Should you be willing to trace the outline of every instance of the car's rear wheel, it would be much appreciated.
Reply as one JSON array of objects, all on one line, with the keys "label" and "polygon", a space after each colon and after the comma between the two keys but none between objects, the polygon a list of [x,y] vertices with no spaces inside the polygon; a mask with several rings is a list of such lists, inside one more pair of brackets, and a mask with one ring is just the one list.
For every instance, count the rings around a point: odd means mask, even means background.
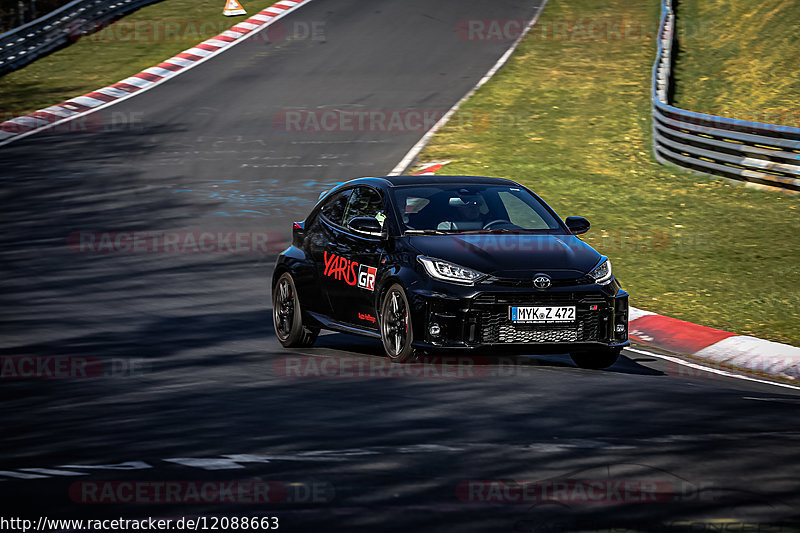
[{"label": "car's rear wheel", "polygon": [[620,353],[620,349],[601,349],[591,351],[584,351],[574,352],[570,354],[571,358],[576,365],[581,368],[592,369],[603,369],[612,366],[617,360]]},{"label": "car's rear wheel", "polygon": [[381,337],[386,355],[394,362],[406,362],[413,358],[414,351],[412,346],[413,332],[410,315],[409,303],[405,292],[401,285],[395,283],[386,292],[382,300],[380,316]]},{"label": "car's rear wheel", "polygon": [[279,278],[273,290],[272,298],[273,302],[273,322],[276,335],[280,343],[285,347],[300,347],[313,345],[319,333],[319,329],[304,327],[301,308],[294,281],[290,273],[285,272]]}]

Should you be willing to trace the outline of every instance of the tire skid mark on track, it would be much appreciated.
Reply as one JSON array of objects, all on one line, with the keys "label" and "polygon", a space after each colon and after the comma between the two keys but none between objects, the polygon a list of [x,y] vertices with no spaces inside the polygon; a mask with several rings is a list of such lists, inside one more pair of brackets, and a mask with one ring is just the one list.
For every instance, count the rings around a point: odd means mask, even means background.
[{"label": "tire skid mark on track", "polygon": [[[197,468],[208,471],[217,470],[237,470],[246,468],[242,464],[265,464],[278,461],[297,462],[345,462],[357,457],[392,454],[452,452],[463,451],[459,448],[435,444],[421,444],[392,447],[360,448],[337,450],[315,450],[298,452],[294,454],[271,454],[267,455],[249,454],[227,454],[214,457],[183,457],[159,459],[157,463],[168,463],[184,467]],[[156,467],[145,461],[130,461],[124,463],[104,465],[63,465],[56,468],[21,468],[16,471],[8,470],[0,470],[0,476],[23,480],[43,479],[61,476],[73,476],[88,475],[88,472],[76,472],[64,469],[102,471],[106,470],[119,471],[149,470]],[[0,482],[9,480],[0,477]]]},{"label": "tire skid mark on track", "polygon": [[[215,457],[173,458],[155,460],[150,463],[143,461],[134,461],[113,465],[63,465],[57,469],[43,468],[21,468],[16,471],[0,470],[0,481],[46,479],[56,477],[82,476],[101,471],[137,471],[176,466],[207,471],[232,470],[243,470],[252,465],[262,465],[276,462],[307,463],[344,463],[396,455],[427,453],[464,453],[469,454],[506,449],[508,454],[518,454],[533,453],[543,455],[559,454],[576,450],[615,451],[657,446],[681,445],[706,442],[710,440],[734,442],[759,438],[800,441],[800,431],[777,431],[681,434],[652,437],[600,437],[589,439],[566,438],[543,442],[519,443],[515,444],[483,442],[457,443],[448,445],[432,444],[369,447],[335,450],[315,450],[299,452],[294,454],[226,454]],[[91,471],[87,472],[64,471],[65,468]]]}]

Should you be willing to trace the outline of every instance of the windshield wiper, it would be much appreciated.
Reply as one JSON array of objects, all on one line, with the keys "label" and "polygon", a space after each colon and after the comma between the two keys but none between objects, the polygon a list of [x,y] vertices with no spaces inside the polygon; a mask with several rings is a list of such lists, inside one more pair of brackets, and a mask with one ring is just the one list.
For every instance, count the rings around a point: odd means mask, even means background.
[{"label": "windshield wiper", "polygon": [[492,229],[470,230],[465,230],[457,232],[460,234],[493,234],[497,233],[506,234],[520,234],[525,233],[525,234],[538,231],[539,230],[532,230],[520,228],[514,229],[502,228],[504,229]]},{"label": "windshield wiper", "polygon": [[434,229],[408,229],[403,233],[414,235],[440,235],[451,234],[452,232]]},{"label": "windshield wiper", "polygon": [[421,229],[408,229],[403,233],[411,235],[459,235],[482,234],[540,234],[544,230],[539,230],[519,228],[515,229],[501,228],[497,229],[455,230]]}]

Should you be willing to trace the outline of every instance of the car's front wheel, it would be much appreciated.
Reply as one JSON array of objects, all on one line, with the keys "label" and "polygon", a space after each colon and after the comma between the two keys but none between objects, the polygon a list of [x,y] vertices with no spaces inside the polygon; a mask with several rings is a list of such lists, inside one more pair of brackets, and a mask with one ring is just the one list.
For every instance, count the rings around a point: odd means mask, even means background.
[{"label": "car's front wheel", "polygon": [[280,343],[285,347],[301,347],[313,345],[320,330],[305,327],[303,323],[301,308],[294,281],[290,273],[285,272],[280,277],[274,287],[272,296],[273,304],[273,322],[276,335]]},{"label": "car's front wheel", "polygon": [[408,299],[404,290],[400,284],[393,284],[386,292],[382,300],[380,316],[381,337],[386,355],[394,362],[406,362],[413,358],[413,349],[412,345],[413,335]]},{"label": "car's front wheel", "polygon": [[617,360],[620,353],[620,349],[605,349],[601,348],[593,351],[584,351],[574,352],[570,354],[571,358],[576,365],[581,368],[592,369],[603,369],[612,366]]}]

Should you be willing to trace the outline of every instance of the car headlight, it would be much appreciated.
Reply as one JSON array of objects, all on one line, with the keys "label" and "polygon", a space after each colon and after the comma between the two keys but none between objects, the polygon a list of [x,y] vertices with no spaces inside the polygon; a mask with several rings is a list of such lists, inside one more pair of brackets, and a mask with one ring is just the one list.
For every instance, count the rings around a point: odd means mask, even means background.
[{"label": "car headlight", "polygon": [[470,285],[485,275],[485,274],[450,262],[419,255],[417,259],[424,267],[426,271],[432,278],[448,282]]},{"label": "car headlight", "polygon": [[590,272],[589,275],[598,284],[603,285],[607,284],[611,281],[612,275],[612,269],[611,265],[610,260],[604,259],[601,263]]}]

